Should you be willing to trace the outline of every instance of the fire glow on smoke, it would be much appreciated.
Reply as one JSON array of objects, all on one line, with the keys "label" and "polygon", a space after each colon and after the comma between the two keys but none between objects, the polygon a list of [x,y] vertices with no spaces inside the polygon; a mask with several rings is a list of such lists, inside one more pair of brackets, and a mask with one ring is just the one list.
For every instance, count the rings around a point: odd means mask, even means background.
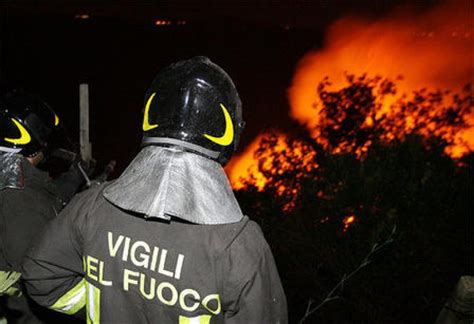
[{"label": "fire glow on smoke", "polygon": [[[399,10],[380,20],[370,21],[353,17],[346,17],[333,23],[327,31],[323,48],[306,54],[300,61],[296,69],[289,92],[290,116],[309,129],[314,139],[318,140],[319,134],[315,129],[320,121],[317,88],[318,84],[328,76],[331,83],[330,91],[338,91],[347,86],[346,72],[358,76],[365,74],[369,77],[381,76],[396,81],[397,94],[384,97],[377,115],[397,116],[393,105],[404,95],[408,97],[412,96],[414,91],[424,88],[430,91],[443,90],[460,91],[464,85],[474,82],[473,49],[473,22],[470,18],[472,7],[468,2],[458,2],[444,3],[422,14],[407,9]],[[259,169],[255,154],[261,140],[267,134],[261,134],[241,154],[234,157],[226,168],[234,189],[242,189],[245,185],[244,179],[253,184],[261,191],[268,181]],[[447,148],[447,153],[455,159],[474,149],[474,117],[471,113],[467,118],[469,129],[453,134],[455,145]],[[273,149],[276,153],[289,148],[285,147],[284,134],[280,133],[281,139]],[[405,132],[409,132],[412,122],[409,115],[403,122]],[[437,131],[427,126],[424,133]],[[370,127],[371,120],[369,115],[365,123]],[[411,119],[420,117],[412,115]],[[272,166],[269,160],[267,167]]]}]

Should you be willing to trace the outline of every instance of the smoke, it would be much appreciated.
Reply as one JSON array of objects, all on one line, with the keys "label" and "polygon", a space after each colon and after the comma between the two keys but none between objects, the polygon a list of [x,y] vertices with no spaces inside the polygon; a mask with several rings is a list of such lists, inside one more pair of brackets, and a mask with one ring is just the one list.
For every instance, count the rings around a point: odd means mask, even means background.
[{"label": "smoke", "polygon": [[[305,55],[298,64],[289,90],[290,116],[309,129],[316,138],[317,134],[314,129],[319,120],[316,87],[326,76],[332,82],[331,90],[339,90],[346,86],[345,72],[356,75],[381,76],[396,81],[399,96],[404,93],[409,94],[422,88],[458,91],[466,84],[474,82],[474,50],[473,3],[469,1],[444,2],[421,14],[414,8],[399,8],[389,15],[376,20],[369,20],[358,17],[345,17],[333,23],[326,32],[324,46]],[[234,157],[226,168],[234,188],[240,190],[244,185],[241,179],[253,179],[260,190],[265,186],[266,180],[258,170],[254,155],[264,134],[260,134],[240,155]],[[460,142],[467,143],[470,150],[474,150],[474,116],[468,116],[471,128],[456,135]],[[382,109],[388,109],[397,98],[387,96]],[[450,151],[458,156],[466,152],[465,147]]]},{"label": "smoke", "polygon": [[318,115],[313,106],[316,101],[316,85],[327,76],[332,83],[333,91],[344,87],[344,71],[357,75],[366,73],[370,76],[380,75],[394,80],[401,75],[404,79],[397,82],[399,93],[408,93],[422,88],[459,90],[464,84],[474,81],[473,48],[473,4],[469,1],[442,3],[425,13],[417,13],[412,9],[406,8],[397,10],[389,16],[373,21],[366,20],[355,17],[345,17],[332,24],[326,34],[324,47],[309,53],[302,58],[297,67],[289,92],[289,98],[291,109],[290,115],[301,123],[311,128],[318,123]]}]

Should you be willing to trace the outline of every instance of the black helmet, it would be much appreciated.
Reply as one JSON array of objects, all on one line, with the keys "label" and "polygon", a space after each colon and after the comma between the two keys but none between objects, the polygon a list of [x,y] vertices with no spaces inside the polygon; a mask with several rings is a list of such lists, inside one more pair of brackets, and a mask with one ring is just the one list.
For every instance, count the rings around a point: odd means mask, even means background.
[{"label": "black helmet", "polygon": [[186,150],[202,154],[223,164],[228,161],[237,147],[240,134],[244,126],[242,116],[241,101],[231,79],[224,70],[212,62],[206,57],[195,57],[191,59],[178,62],[167,67],[159,73],[146,93],[143,123],[144,138],[143,145],[164,145],[179,146]]},{"label": "black helmet", "polygon": [[20,153],[25,156],[32,156],[41,151],[45,151],[48,146],[49,139],[51,134],[59,125],[59,118],[49,106],[49,105],[37,97],[29,94],[15,92],[5,96],[0,102],[0,151]]}]

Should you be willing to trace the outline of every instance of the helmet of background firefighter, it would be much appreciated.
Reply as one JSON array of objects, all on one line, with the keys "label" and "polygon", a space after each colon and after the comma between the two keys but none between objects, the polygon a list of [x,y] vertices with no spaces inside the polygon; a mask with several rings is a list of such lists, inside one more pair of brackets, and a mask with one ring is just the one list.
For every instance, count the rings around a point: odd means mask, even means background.
[{"label": "helmet of background firefighter", "polygon": [[35,95],[15,91],[6,95],[0,99],[0,152],[6,152],[19,153],[27,157],[33,156],[40,152],[45,152],[50,144],[52,133],[59,127],[60,121],[58,117],[48,104]]},{"label": "helmet of background firefighter", "polygon": [[162,70],[153,81],[145,96],[143,124],[143,146],[148,145],[177,146],[185,150],[203,155],[225,165],[237,148],[240,135],[245,125],[242,115],[241,101],[232,80],[225,71],[206,57],[196,57],[175,63]]}]

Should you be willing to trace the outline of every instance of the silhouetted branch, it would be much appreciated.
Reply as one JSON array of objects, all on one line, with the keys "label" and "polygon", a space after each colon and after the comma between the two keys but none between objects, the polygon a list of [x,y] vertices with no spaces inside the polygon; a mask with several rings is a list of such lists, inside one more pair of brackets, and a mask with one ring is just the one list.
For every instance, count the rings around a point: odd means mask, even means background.
[{"label": "silhouetted branch", "polygon": [[323,306],[327,303],[337,299],[341,298],[341,295],[336,295],[337,291],[342,292],[345,282],[352,278],[356,274],[362,269],[371,263],[371,257],[386,246],[394,241],[394,236],[396,232],[396,224],[392,230],[388,238],[384,242],[380,243],[375,243],[370,251],[359,265],[358,267],[348,274],[344,274],[342,278],[333,288],[327,295],[323,301],[312,308],[314,301],[310,299],[307,306],[306,311],[303,317],[298,323],[301,324],[308,318]]}]

